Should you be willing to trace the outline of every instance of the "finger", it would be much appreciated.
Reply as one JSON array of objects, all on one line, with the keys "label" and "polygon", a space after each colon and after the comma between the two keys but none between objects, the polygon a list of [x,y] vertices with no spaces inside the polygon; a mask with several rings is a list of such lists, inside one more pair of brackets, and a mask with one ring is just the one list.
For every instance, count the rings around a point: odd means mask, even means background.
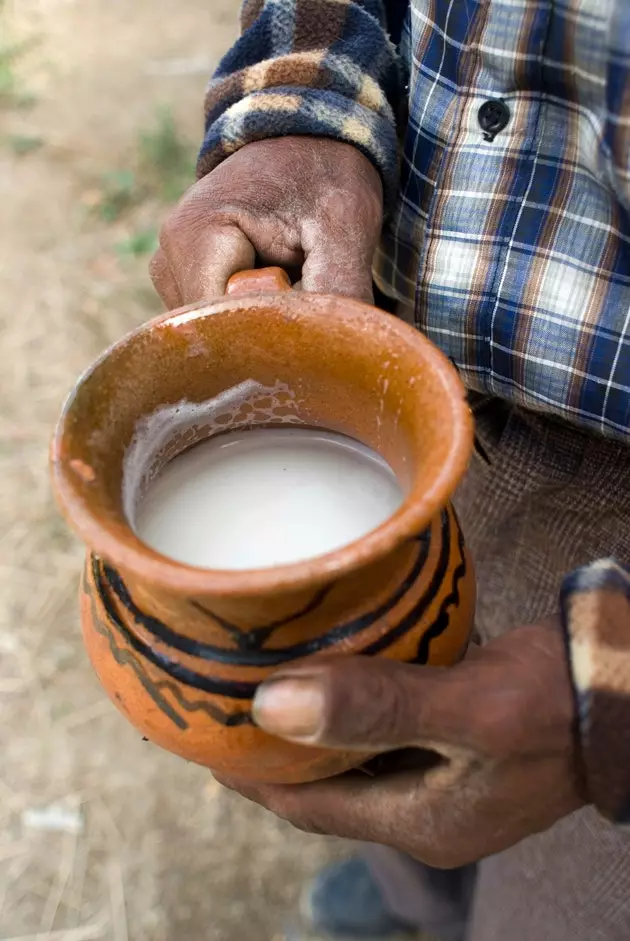
[{"label": "finger", "polygon": [[305,257],[302,275],[304,290],[353,297],[373,304],[372,266],[383,222],[383,202],[381,181],[374,168],[361,159],[356,173],[369,179],[361,191],[361,199],[357,201],[357,193],[333,190],[320,194],[314,218],[306,216],[301,225],[301,239]]},{"label": "finger", "polygon": [[290,740],[307,744],[375,752],[408,747],[438,747],[446,755],[448,744],[460,748],[473,748],[475,743],[474,701],[479,677],[475,676],[474,664],[465,664],[448,670],[400,664],[384,658],[348,657],[276,674],[259,687],[254,702],[254,716],[257,723],[268,732]]},{"label": "finger", "polygon": [[168,263],[166,256],[163,250],[159,248],[151,260],[149,266],[149,273],[155,289],[161,298],[167,310],[172,310],[179,307],[183,304],[176,281]]},{"label": "finger", "polygon": [[302,289],[309,292],[340,295],[354,298],[373,304],[372,262],[375,248],[371,243],[366,246],[364,235],[357,242],[351,233],[345,233],[345,238],[333,237],[317,224],[306,223],[303,232],[303,239],[305,258],[302,270]]},{"label": "finger", "polygon": [[457,795],[454,791],[426,787],[416,773],[405,773],[374,781],[355,774],[301,786],[256,786],[233,780],[221,780],[221,783],[303,831],[392,846],[438,865],[458,864],[457,858],[452,864],[445,854],[449,849],[459,853],[457,829],[467,815],[457,802]]},{"label": "finger", "polygon": [[217,778],[220,783],[306,832],[333,835],[345,838],[382,842],[385,834],[391,833],[395,814],[388,811],[388,805],[399,802],[395,795],[404,793],[408,788],[408,782],[398,781],[393,787],[376,784],[364,776],[351,773],[342,777],[312,784],[289,786],[256,785],[232,779]]},{"label": "finger", "polygon": [[254,268],[256,259],[255,249],[247,237],[236,225],[226,224],[186,225],[179,220],[176,227],[165,226],[160,237],[161,246],[172,271],[176,272],[178,285],[183,304],[190,304],[224,295],[230,277],[240,271]]}]

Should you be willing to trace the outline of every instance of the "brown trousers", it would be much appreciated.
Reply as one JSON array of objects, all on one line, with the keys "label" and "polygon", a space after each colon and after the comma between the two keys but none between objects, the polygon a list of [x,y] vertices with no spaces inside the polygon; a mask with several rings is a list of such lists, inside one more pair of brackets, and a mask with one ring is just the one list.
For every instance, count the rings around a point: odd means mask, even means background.
[{"label": "brown trousers", "polygon": [[[477,418],[478,450],[455,504],[476,563],[479,593],[476,630],[485,641],[517,626],[534,622],[558,609],[558,593],[563,576],[580,565],[611,555],[630,564],[630,448],[581,431],[557,421],[532,414],[493,399],[478,399],[473,403]],[[507,851],[462,870],[439,872],[383,847],[366,847],[366,858],[394,912],[444,941],[630,941],[630,835],[610,825],[591,807],[564,819],[546,833],[529,838]]]}]

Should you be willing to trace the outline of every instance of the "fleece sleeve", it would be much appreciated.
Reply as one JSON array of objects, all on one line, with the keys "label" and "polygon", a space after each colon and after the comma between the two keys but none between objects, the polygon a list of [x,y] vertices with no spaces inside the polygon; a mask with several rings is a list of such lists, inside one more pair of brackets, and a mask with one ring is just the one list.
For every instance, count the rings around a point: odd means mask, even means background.
[{"label": "fleece sleeve", "polygon": [[339,140],[354,145],[372,161],[383,178],[386,204],[392,204],[398,184],[398,123],[403,117],[406,94],[397,51],[388,34],[387,3],[380,0],[245,0],[241,15],[242,35],[222,60],[207,90],[205,101],[205,136],[198,163],[198,177],[206,175],[227,157],[249,143],[272,137],[303,135]]},{"label": "fleece sleeve", "polygon": [[600,811],[620,825],[630,826],[630,571],[613,560],[603,560],[574,573],[565,580],[562,592],[562,612],[578,711],[585,775],[591,798]]}]

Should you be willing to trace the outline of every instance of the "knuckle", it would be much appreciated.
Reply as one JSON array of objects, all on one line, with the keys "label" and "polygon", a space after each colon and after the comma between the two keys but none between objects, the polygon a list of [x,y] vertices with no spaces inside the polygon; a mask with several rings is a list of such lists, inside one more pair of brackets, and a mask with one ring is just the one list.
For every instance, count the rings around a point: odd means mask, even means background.
[{"label": "knuckle", "polygon": [[[304,161],[289,159],[288,155],[282,151],[263,153],[257,151],[257,145],[247,145],[221,164],[190,191],[190,198],[195,201],[202,200],[205,207],[210,206],[218,212],[225,211],[229,213],[250,212],[258,214],[266,214],[280,207],[291,205],[295,200],[298,189],[304,189]],[[270,144],[275,143],[271,140],[263,143]]]},{"label": "knuckle", "polygon": [[376,668],[353,679],[340,670],[328,677],[326,732],[328,740],[335,740],[350,746],[366,746],[386,749],[406,742],[408,730],[408,711],[405,695],[390,675],[381,674]]},{"label": "knuckle", "polygon": [[167,214],[161,226],[159,239],[161,247],[167,252],[186,245],[197,240],[202,232],[220,224],[219,214],[207,194],[197,193],[193,189],[183,197],[179,204]]},{"label": "knuckle", "polygon": [[365,206],[357,193],[349,192],[345,189],[335,189],[330,192],[316,194],[316,217],[320,226],[324,231],[341,234],[351,234],[355,242],[355,248],[371,242],[374,238],[374,232],[375,226],[370,226]]},{"label": "knuckle", "polygon": [[177,207],[169,212],[164,219],[160,228],[159,239],[159,244],[164,251],[168,251],[170,246],[177,242],[183,224],[181,216],[182,216],[180,207]]},{"label": "knuckle", "polygon": [[392,740],[399,744],[413,744],[407,740],[410,736],[411,730],[409,726],[409,705],[401,689],[391,683],[383,684],[381,706],[382,715],[380,726],[388,740]]},{"label": "knuckle", "polygon": [[165,263],[163,255],[161,252],[156,252],[149,262],[148,269],[149,275],[153,283],[156,284],[163,279],[165,271]]},{"label": "knuckle", "polygon": [[404,709],[398,694],[385,683],[379,683],[376,688],[376,696],[373,702],[367,705],[359,719],[358,737],[371,744],[385,746],[400,744],[400,737],[404,727]]}]

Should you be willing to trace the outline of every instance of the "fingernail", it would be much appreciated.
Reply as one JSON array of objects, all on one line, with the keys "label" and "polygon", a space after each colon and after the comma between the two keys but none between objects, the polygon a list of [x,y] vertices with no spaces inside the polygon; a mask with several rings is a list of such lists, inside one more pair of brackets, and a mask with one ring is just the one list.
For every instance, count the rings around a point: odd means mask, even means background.
[{"label": "fingernail", "polygon": [[270,680],[258,688],[253,705],[253,716],[256,723],[267,732],[278,736],[305,742],[312,742],[317,740],[324,726],[325,716],[325,704],[323,690],[318,682],[308,679],[287,679]]}]

